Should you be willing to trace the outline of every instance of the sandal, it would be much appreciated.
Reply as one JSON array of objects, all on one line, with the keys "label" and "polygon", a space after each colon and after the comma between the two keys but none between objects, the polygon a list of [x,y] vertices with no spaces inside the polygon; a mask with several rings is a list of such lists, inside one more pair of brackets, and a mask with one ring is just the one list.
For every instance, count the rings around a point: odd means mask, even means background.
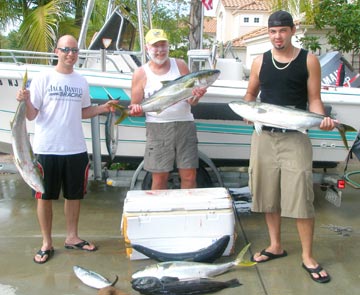
[{"label": "sandal", "polygon": [[97,248],[95,245],[93,249],[87,249],[83,247],[86,246],[90,246],[90,243],[84,240],[83,241],[76,244],[66,244],[66,242],[64,246],[66,249],[81,250],[92,252],[97,250]]},{"label": "sandal", "polygon": [[[310,275],[311,279],[315,281],[315,282],[322,283],[326,283],[330,281],[331,279],[329,274],[326,275],[328,276],[324,276],[324,277],[320,275],[320,272],[324,270],[323,269],[319,264],[316,268],[311,268],[307,267],[303,262],[302,266]],[[317,278],[313,276],[313,274],[317,274],[318,276]]]},{"label": "sandal", "polygon": [[[43,264],[47,262],[54,254],[54,250],[52,247],[51,249],[45,250],[44,251],[40,249],[38,251],[33,259],[34,262],[38,264]],[[40,260],[36,260],[35,258],[36,256],[40,256]],[[41,260],[44,258],[45,256],[45,260]]]},{"label": "sandal", "polygon": [[255,255],[251,256],[251,261],[254,262],[260,263],[267,262],[274,259],[285,257],[287,256],[287,253],[284,249],[283,253],[279,254],[274,254],[270,252],[267,252],[264,248],[260,253],[259,257],[260,256],[265,256],[268,258],[266,259],[257,261],[254,256]]}]

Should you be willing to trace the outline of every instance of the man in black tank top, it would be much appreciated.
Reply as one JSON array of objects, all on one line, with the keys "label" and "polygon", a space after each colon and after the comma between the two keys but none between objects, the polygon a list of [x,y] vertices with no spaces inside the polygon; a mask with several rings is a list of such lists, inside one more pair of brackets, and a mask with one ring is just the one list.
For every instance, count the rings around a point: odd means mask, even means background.
[{"label": "man in black tank top", "polygon": [[[253,255],[252,260],[260,263],[287,256],[287,252],[282,248],[280,235],[281,229],[281,217],[295,218],[302,247],[302,266],[314,281],[324,283],[330,281],[330,276],[313,257],[312,250],[314,227],[314,210],[313,201],[314,197],[312,173],[312,145],[307,135],[297,131],[289,132],[278,132],[265,126],[261,134],[254,133],[252,137],[249,173],[249,184],[253,197],[253,212],[264,212],[270,238],[270,245],[265,249]],[[273,48],[255,59],[252,65],[248,87],[244,100],[249,101],[255,101],[260,92],[260,98],[262,102],[280,105],[293,106],[300,109],[304,109],[308,106],[310,111],[324,115],[324,107],[320,97],[321,81],[321,71],[318,59],[313,55],[302,49],[297,48],[292,45],[291,40],[296,31],[292,16],[286,11],[277,11],[270,16],[268,22],[268,32]],[[335,126],[335,122],[327,116],[320,125],[321,130],[332,130]]]}]

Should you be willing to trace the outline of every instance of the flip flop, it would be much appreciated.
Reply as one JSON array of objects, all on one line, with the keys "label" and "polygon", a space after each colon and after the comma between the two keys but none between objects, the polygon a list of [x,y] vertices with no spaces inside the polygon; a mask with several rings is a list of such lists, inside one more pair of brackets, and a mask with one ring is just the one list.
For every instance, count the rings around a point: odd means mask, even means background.
[{"label": "flip flop", "polygon": [[52,248],[44,251],[40,249],[36,254],[35,256],[37,255],[41,256],[40,257],[41,260],[45,255],[46,257],[46,259],[44,260],[37,261],[34,256],[33,261],[38,264],[43,264],[50,260],[50,259],[54,254],[54,249]]},{"label": "flip flop", "polygon": [[84,240],[83,241],[76,244],[66,244],[66,242],[64,246],[66,249],[81,250],[92,252],[97,250],[97,249],[96,245],[93,249],[90,250],[83,247],[86,246],[90,246],[90,243]]},{"label": "flip flop", "polygon": [[[311,279],[315,281],[315,282],[322,283],[326,283],[330,281],[331,279],[329,274],[326,275],[328,276],[322,277],[320,274],[320,273],[323,269],[319,264],[316,268],[312,268],[306,267],[306,266],[303,262],[302,266],[310,275]],[[311,274],[317,274],[318,276],[318,278],[316,278]]]},{"label": "flip flop", "polygon": [[251,261],[254,262],[260,263],[267,262],[274,259],[285,257],[287,256],[287,252],[284,250],[282,254],[274,254],[270,252],[267,252],[264,248],[260,253],[260,255],[266,256],[269,258],[264,260],[259,261],[255,260],[254,255],[251,256]]}]

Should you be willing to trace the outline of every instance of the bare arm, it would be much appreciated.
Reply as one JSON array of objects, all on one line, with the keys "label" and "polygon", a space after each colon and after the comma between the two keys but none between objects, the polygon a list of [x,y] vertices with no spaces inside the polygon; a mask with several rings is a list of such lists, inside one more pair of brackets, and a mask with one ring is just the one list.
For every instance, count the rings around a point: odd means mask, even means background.
[{"label": "bare arm", "polygon": [[260,85],[259,74],[262,62],[263,56],[264,55],[259,55],[261,56],[256,57],[253,62],[251,68],[248,86],[247,91],[244,97],[245,102],[246,101],[255,101],[259,93],[260,89]]},{"label": "bare arm", "polygon": [[130,115],[135,116],[140,116],[143,114],[142,109],[140,105],[144,98],[144,90],[146,83],[146,75],[144,70],[143,67],[140,67],[135,70],[132,78],[131,95],[131,103],[129,106],[130,111]]},{"label": "bare arm", "polygon": [[82,109],[82,119],[86,119],[94,117],[100,114],[105,113],[112,111],[112,112],[115,111],[113,105],[119,103],[116,101],[109,101],[101,105],[91,106],[87,107]]},{"label": "bare arm", "polygon": [[38,114],[39,110],[35,108],[31,102],[30,97],[30,91],[26,89],[21,89],[17,92],[17,96],[16,97],[18,101],[25,101],[26,105],[26,118],[30,121],[34,120]]},{"label": "bare arm", "polygon": [[[323,115],[325,115],[325,109],[323,103],[321,99],[321,69],[320,64],[316,56],[309,53],[307,59],[307,66],[309,75],[307,84],[308,92],[308,97],[309,111]],[[323,121],[322,121],[320,125],[320,129],[325,130],[330,130],[334,129],[337,122],[339,121],[334,120],[329,117],[325,117]]]}]

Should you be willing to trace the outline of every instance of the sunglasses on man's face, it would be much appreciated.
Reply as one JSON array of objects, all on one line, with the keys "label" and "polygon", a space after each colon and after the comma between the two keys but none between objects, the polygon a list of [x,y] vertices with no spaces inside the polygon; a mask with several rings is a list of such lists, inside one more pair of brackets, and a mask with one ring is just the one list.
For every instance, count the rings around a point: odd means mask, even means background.
[{"label": "sunglasses on man's face", "polygon": [[79,52],[79,48],[74,48],[66,47],[64,48],[56,48],[58,49],[62,52],[68,54],[71,52],[73,53],[77,53]]}]

